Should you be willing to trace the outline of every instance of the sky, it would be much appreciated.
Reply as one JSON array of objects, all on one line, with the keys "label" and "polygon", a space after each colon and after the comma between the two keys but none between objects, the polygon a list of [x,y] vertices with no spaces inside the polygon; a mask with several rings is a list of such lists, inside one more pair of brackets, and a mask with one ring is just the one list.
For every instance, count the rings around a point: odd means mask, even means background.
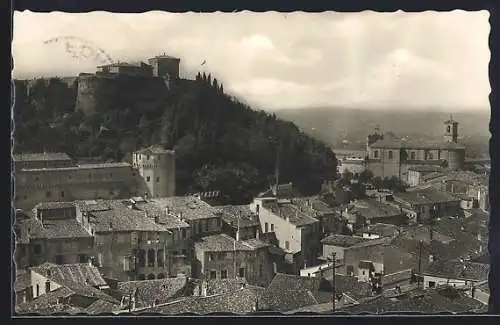
[{"label": "sky", "polygon": [[[489,51],[488,38],[490,29],[488,11],[469,12],[456,10],[451,12],[393,13],[377,13],[373,12],[347,13],[326,12],[322,13],[254,13],[246,11],[235,13],[179,13],[151,12],[136,14],[97,12],[80,14],[56,12],[49,13],[15,12],[12,49],[14,62],[13,77],[22,79],[43,76],[74,76],[81,72],[94,72],[96,66],[111,60],[115,62],[138,61],[163,53],[181,58],[181,77],[193,78],[198,71],[210,73],[224,84],[224,90],[257,108],[269,110],[318,107],[413,109],[430,107],[445,110],[488,110],[490,88],[488,76]],[[78,54],[73,49],[83,50],[84,55]]]}]

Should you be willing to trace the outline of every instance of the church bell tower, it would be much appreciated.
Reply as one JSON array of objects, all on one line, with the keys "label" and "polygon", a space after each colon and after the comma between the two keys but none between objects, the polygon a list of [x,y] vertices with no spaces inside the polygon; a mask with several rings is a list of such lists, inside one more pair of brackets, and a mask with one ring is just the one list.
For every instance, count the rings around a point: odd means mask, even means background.
[{"label": "church bell tower", "polygon": [[448,143],[452,143],[450,142],[456,143],[458,140],[458,124],[460,124],[456,121],[454,121],[452,116],[450,116],[450,119],[444,122],[445,130],[444,137],[444,141]]}]

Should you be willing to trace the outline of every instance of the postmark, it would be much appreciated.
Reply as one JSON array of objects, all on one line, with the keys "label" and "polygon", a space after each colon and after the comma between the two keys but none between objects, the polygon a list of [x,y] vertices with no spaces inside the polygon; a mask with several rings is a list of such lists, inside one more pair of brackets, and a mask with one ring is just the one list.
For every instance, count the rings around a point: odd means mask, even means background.
[{"label": "postmark", "polygon": [[99,64],[110,64],[114,62],[114,61],[110,55],[100,47],[95,44],[89,40],[80,37],[70,36],[58,36],[44,41],[44,44],[49,45],[54,44],[61,45],[66,54],[70,57],[75,59],[84,60],[91,60]]}]

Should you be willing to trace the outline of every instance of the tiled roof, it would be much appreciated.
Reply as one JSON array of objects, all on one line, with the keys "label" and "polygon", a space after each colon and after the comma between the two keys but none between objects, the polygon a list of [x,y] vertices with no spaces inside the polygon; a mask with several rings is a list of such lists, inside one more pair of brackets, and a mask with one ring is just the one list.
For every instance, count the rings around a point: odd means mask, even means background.
[{"label": "tiled roof", "polygon": [[111,313],[115,311],[120,310],[120,306],[119,304],[115,304],[107,301],[106,300],[98,299],[89,306],[88,307],[84,309],[84,313],[96,315],[96,314]]},{"label": "tiled roof", "polygon": [[243,279],[225,278],[227,279],[214,279],[206,280],[206,295],[208,296],[220,294],[224,294],[230,292],[236,291],[243,288],[247,286],[247,280]]},{"label": "tiled roof", "polygon": [[253,238],[245,240],[244,239],[243,243],[253,248],[257,249],[269,247],[272,247],[273,245],[267,243],[259,239]]},{"label": "tiled roof", "polygon": [[451,194],[446,192],[440,191],[432,187],[428,187],[428,188],[398,193],[395,193],[394,196],[396,200],[400,200],[407,203],[412,205],[425,204],[433,204],[449,202],[456,202],[460,201],[460,199]]},{"label": "tiled roof", "polygon": [[426,173],[439,172],[443,169],[440,166],[424,165],[420,166],[413,166],[408,169],[410,171],[414,171],[422,173]]},{"label": "tiled roof", "polygon": [[388,274],[384,274],[382,277],[382,285],[384,286],[392,284],[396,284],[403,281],[409,281],[412,277],[412,269],[405,269],[407,270],[403,270],[396,272]]},{"label": "tiled roof", "polygon": [[23,168],[22,170],[27,172],[29,171],[33,172],[44,171],[75,171],[85,169],[83,170],[101,169],[112,168],[123,167],[127,167],[131,168],[132,167],[129,163],[123,162],[111,162],[109,163],[105,163],[85,164],[81,164],[76,166],[66,167],[61,167],[39,168]]},{"label": "tiled roof", "polygon": [[158,223],[156,223],[154,218],[148,217],[144,211],[137,209],[129,208],[125,201],[121,204],[115,204],[117,201],[109,201],[106,203],[113,203],[112,209],[103,211],[94,211],[90,212],[94,218],[90,221],[96,226],[95,231],[98,232],[123,231],[147,231],[156,232],[169,231],[166,227]]},{"label": "tiled roof", "polygon": [[233,238],[225,234],[215,234],[217,235],[206,236],[201,238],[195,242],[195,248],[202,250],[206,252],[227,252],[235,250],[238,251],[251,251],[255,249],[254,247],[242,241],[237,241]]},{"label": "tiled roof", "polygon": [[171,315],[187,313],[203,314],[218,313],[225,313],[246,314],[254,312],[259,299],[262,289],[257,287],[248,286],[243,289],[241,289],[222,294],[204,297],[191,297],[161,306],[159,306],[145,310],[148,312],[154,312]]},{"label": "tiled roof", "polygon": [[375,234],[384,237],[390,237],[395,236],[400,233],[399,232],[399,228],[396,226],[391,224],[375,223],[377,224],[370,225],[358,231],[357,233],[361,234],[366,233]]},{"label": "tiled roof", "polygon": [[403,312],[421,312],[429,314],[443,312],[453,313],[476,312],[484,307],[482,303],[452,288],[441,288],[431,289],[401,296],[398,298],[392,298],[381,296],[363,302],[358,305],[348,306],[342,310],[351,313],[356,313],[365,312],[372,313]]},{"label": "tiled roof", "polygon": [[178,196],[177,197],[159,198],[151,199],[151,201],[156,203],[162,208],[168,208],[170,212],[180,216],[183,219],[187,221],[194,220],[212,218],[216,218],[220,214],[220,210],[211,206],[207,203],[193,196],[182,197]]},{"label": "tiled roof", "polygon": [[138,210],[146,212],[147,216],[151,218],[158,217],[158,223],[163,226],[167,229],[190,228],[191,226],[186,222],[182,220],[177,216],[171,213],[167,214],[166,209],[157,203],[152,201],[146,202],[137,202],[135,207]]},{"label": "tiled roof", "polygon": [[302,212],[297,207],[292,204],[288,203],[283,204],[275,202],[267,202],[263,203],[263,207],[270,210],[274,214],[279,216],[284,219],[289,218],[289,222],[297,226],[304,226],[312,224],[319,222],[317,219]]},{"label": "tiled roof", "polygon": [[45,210],[60,209],[71,208],[75,208],[75,204],[72,202],[42,202],[37,204],[36,204],[33,209]]},{"label": "tiled roof", "polygon": [[118,283],[118,289],[125,295],[129,295],[137,289],[138,302],[136,302],[137,307],[141,307],[151,306],[154,304],[160,304],[165,303],[179,297],[184,296],[186,287],[188,281],[186,277],[178,277],[174,278],[169,278],[153,280],[133,281]]},{"label": "tiled roof", "polygon": [[337,234],[333,234],[321,240],[322,245],[323,244],[330,245],[341,247],[349,247],[365,241],[366,241],[370,240],[365,238],[354,236],[345,235]]},{"label": "tiled roof", "polygon": [[457,260],[449,260],[447,261],[439,261],[431,263],[424,274],[453,279],[463,279],[479,281],[486,280],[488,279],[489,265],[481,263],[465,262]]},{"label": "tiled roof", "polygon": [[30,234],[31,238],[61,239],[66,238],[76,239],[77,238],[92,238],[92,236],[76,219],[64,220],[58,220],[46,219],[41,226],[36,230],[32,230]]},{"label": "tiled roof", "polygon": [[222,211],[222,218],[224,222],[236,228],[239,224],[240,227],[252,227],[259,226],[260,224],[258,216],[251,211],[248,205],[227,205],[219,207]]},{"label": "tiled roof", "polygon": [[465,149],[465,146],[463,144],[450,142],[427,140],[427,141],[411,139],[404,139],[406,140],[390,137],[385,137],[381,139],[370,145],[370,147],[375,148],[398,149],[456,149]]},{"label": "tiled roof", "polygon": [[259,302],[259,307],[264,310],[277,311],[287,311],[297,309],[302,307],[331,301],[332,290],[331,283],[323,278],[317,277],[304,277],[293,275],[277,273],[269,285],[264,291]]},{"label": "tiled roof", "polygon": [[59,302],[61,298],[65,298],[69,297],[74,294],[74,291],[66,287],[62,287],[42,295],[28,302],[16,305],[16,313],[21,314],[25,314],[34,313],[42,315],[46,315],[51,314],[58,312],[78,313],[83,311],[82,309],[64,304]]},{"label": "tiled roof", "polygon": [[348,207],[350,211],[358,213],[362,216],[367,219],[377,218],[390,217],[401,215],[401,210],[398,208],[392,205],[372,199],[365,199],[361,200],[355,201]]},{"label": "tiled roof", "polygon": [[69,264],[58,265],[50,263],[45,263],[36,267],[32,267],[31,270],[61,285],[73,286],[74,284],[78,285],[99,286],[107,286],[106,282],[96,267],[92,266],[87,263]]},{"label": "tiled roof", "polygon": [[13,155],[13,159],[15,162],[20,161],[42,161],[63,160],[71,160],[71,158],[65,153],[60,153],[54,152],[56,153],[27,153],[15,154]]},{"label": "tiled roof", "polygon": [[291,201],[292,204],[297,206],[302,211],[306,212],[307,211],[315,212],[321,214],[331,214],[335,212],[335,209],[330,206],[327,202],[323,201],[320,197],[316,196],[312,196],[310,197],[303,197],[293,198]]},{"label": "tiled roof", "polygon": [[152,154],[150,155],[157,154],[172,154],[176,153],[172,150],[166,149],[163,147],[158,145],[154,145],[152,146],[138,150],[137,153],[144,154]]},{"label": "tiled roof", "polygon": [[381,245],[381,246],[388,245],[391,243],[392,239],[389,237],[381,237],[383,238],[374,239],[361,242],[349,247],[350,248],[354,249],[364,247],[376,246]]}]

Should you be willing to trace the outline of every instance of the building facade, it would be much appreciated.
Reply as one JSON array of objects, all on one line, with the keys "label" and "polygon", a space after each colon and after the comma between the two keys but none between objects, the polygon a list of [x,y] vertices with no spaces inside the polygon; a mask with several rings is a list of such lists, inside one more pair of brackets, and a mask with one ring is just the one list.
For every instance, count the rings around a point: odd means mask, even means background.
[{"label": "building facade", "polygon": [[166,150],[160,147],[154,146],[137,151],[133,155],[133,167],[138,170],[144,181],[148,189],[148,193],[153,197],[167,197],[175,195],[175,152],[171,150]]},{"label": "building facade", "polygon": [[444,133],[443,140],[439,141],[421,141],[414,139],[401,139],[397,138],[392,134],[381,134],[378,129],[367,138],[367,169],[372,172],[375,177],[388,178],[395,177],[406,182],[408,178],[408,170],[413,167],[425,165],[428,166],[438,166],[454,170],[463,168],[465,160],[465,148],[462,144],[458,143],[458,122],[451,119],[444,123]]}]

